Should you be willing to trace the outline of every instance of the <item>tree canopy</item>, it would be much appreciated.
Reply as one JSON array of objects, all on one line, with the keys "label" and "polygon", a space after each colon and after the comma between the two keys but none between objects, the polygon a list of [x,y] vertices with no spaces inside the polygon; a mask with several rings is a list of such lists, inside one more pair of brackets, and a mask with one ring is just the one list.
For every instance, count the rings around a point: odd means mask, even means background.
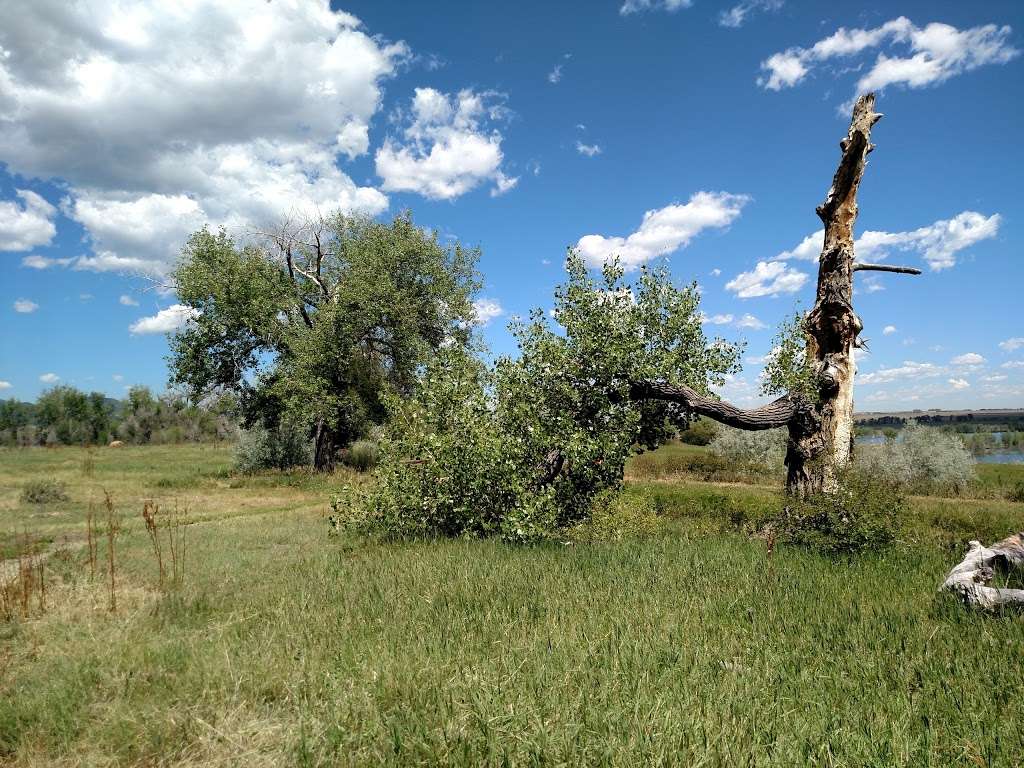
[{"label": "tree canopy", "polygon": [[409,394],[419,371],[441,347],[468,343],[475,315],[470,298],[480,285],[475,266],[480,252],[459,245],[443,246],[436,236],[416,226],[408,212],[386,222],[338,214],[266,233],[255,242],[240,245],[224,231],[199,230],[187,241],[174,275],[179,300],[193,311],[191,319],[171,340],[171,380],[199,397],[217,389],[237,393],[244,424],[274,426],[284,421],[301,424],[316,438],[316,465],[320,470],[333,467],[336,451],[385,417],[382,397],[388,393]]},{"label": "tree canopy", "polygon": [[389,401],[393,418],[386,430],[376,484],[366,499],[347,499],[338,509],[358,509],[370,527],[397,535],[449,535],[501,533],[513,539],[528,539],[570,526],[586,518],[602,495],[621,485],[625,461],[636,446],[653,447],[666,437],[671,424],[685,425],[690,413],[676,402],[637,400],[630,395],[635,380],[665,379],[710,397],[710,387],[738,368],[739,346],[704,336],[696,285],[675,286],[665,268],[643,269],[632,283],[616,263],[606,266],[599,280],[590,274],[578,253],[570,251],[566,264],[568,279],[556,292],[554,323],[539,309],[512,326],[520,351],[516,358],[501,358],[490,368],[462,348],[449,348],[428,368],[413,398]]}]

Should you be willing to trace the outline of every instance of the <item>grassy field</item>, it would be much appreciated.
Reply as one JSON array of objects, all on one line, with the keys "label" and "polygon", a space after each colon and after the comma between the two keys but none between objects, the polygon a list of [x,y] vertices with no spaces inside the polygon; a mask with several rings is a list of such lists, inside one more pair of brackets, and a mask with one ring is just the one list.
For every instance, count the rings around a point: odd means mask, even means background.
[{"label": "grassy field", "polygon": [[[899,546],[883,554],[838,561],[780,545],[770,557],[763,542],[738,533],[744,516],[776,501],[770,486],[680,479],[680,472],[632,468],[628,492],[653,498],[661,521],[653,538],[584,545],[508,546],[493,540],[384,545],[329,535],[324,515],[330,489],[352,477],[317,478],[301,474],[232,478],[225,447],[177,446],[95,451],[67,449],[0,452],[0,531],[11,549],[24,529],[48,541],[46,604],[0,624],[0,765],[629,765],[1012,766],[1024,764],[1024,680],[1018,671],[1024,648],[1022,616],[978,616],[935,596],[935,588],[969,537],[996,538],[1024,526],[1024,505],[1000,499],[913,498],[913,515]],[[185,579],[163,589],[140,512],[145,498],[187,510]],[[123,519],[116,545],[117,610],[111,613],[106,575],[90,576],[85,540],[89,503],[100,507],[105,488]],[[65,482],[69,501],[37,506],[19,501],[24,482],[40,476]],[[650,461],[668,462],[688,449],[670,447]]]}]

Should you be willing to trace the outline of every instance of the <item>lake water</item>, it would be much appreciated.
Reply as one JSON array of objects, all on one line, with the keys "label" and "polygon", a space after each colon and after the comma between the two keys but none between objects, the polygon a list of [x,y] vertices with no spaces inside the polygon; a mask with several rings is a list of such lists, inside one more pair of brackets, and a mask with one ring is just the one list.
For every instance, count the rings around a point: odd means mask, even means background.
[{"label": "lake water", "polygon": [[[1007,451],[1005,452],[993,452],[974,456],[976,462],[982,463],[1013,464],[1024,463],[1024,452],[1016,451]],[[884,443],[886,438],[881,435],[871,435],[867,436],[856,437],[856,445],[880,445]],[[993,433],[997,440],[1001,439],[1002,433]]]}]

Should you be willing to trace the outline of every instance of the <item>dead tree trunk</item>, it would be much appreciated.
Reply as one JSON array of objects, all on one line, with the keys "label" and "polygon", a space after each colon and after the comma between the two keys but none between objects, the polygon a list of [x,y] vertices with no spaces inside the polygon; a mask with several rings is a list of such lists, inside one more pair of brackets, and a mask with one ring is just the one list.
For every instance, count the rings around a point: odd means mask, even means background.
[{"label": "dead tree trunk", "polygon": [[[853,227],[858,211],[856,198],[868,155],[874,148],[870,141],[871,128],[882,116],[874,112],[875,94],[867,94],[856,101],[848,134],[840,143],[842,156],[825,201],[815,210],[824,224],[824,242],[820,257],[815,305],[807,316],[805,327],[808,336],[807,357],[814,361],[819,387],[818,415],[820,423],[816,433],[791,441],[789,452],[796,461],[790,463],[792,490],[801,495],[832,488],[836,471],[847,464],[852,453],[853,433],[853,390],[855,371],[854,348],[863,325],[853,308],[854,237]],[[799,464],[800,471],[793,473],[794,463]]]},{"label": "dead tree trunk", "polygon": [[874,111],[875,94],[861,96],[856,102],[847,136],[840,142],[841,158],[825,201],[816,210],[825,227],[824,242],[820,257],[815,305],[806,317],[807,356],[814,364],[819,385],[816,400],[793,392],[761,408],[745,411],[686,387],[662,382],[635,382],[631,387],[631,399],[659,399],[680,403],[688,410],[737,428],[751,430],[788,427],[789,436],[786,460],[788,492],[802,496],[834,487],[836,474],[851,458],[853,437],[853,387],[855,372],[854,349],[861,345],[857,338],[863,326],[852,306],[854,272],[870,270],[920,274],[920,269],[855,263],[853,227],[858,212],[856,197],[868,155],[874,148],[870,141],[871,128],[882,116]]},{"label": "dead tree trunk", "polygon": [[963,561],[950,571],[940,589],[954,593],[967,605],[986,610],[994,610],[1009,606],[1024,607],[1024,589],[1001,588],[987,586],[998,570],[1004,573],[1024,569],[1024,532],[1015,534],[987,548],[978,541],[971,541]]}]

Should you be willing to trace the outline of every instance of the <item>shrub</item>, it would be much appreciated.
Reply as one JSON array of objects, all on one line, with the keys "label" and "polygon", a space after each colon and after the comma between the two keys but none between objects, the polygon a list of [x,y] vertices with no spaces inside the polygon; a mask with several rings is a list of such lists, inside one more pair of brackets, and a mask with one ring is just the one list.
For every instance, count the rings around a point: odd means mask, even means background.
[{"label": "shrub", "polygon": [[[446,355],[448,363],[430,369],[420,392],[411,401],[391,401],[392,418],[380,444],[380,456],[375,485],[367,493],[359,489],[346,489],[333,504],[338,523],[388,538],[482,535],[499,532],[504,522],[522,538],[532,538],[541,526],[538,521],[546,514],[544,503],[521,505],[523,490],[512,454],[497,425],[492,404],[485,390],[485,372],[466,357],[453,352]],[[516,505],[524,507],[512,514]]]},{"label": "shrub", "polygon": [[34,480],[28,482],[23,488],[21,495],[21,500],[26,503],[40,504],[68,501],[65,484],[52,480]]},{"label": "shrub", "polygon": [[1019,481],[1015,484],[1014,488],[1009,491],[1008,496],[1008,500],[1015,502],[1024,502],[1024,481]]},{"label": "shrub", "polygon": [[293,467],[312,464],[312,443],[305,430],[298,425],[283,423],[273,428],[258,426],[242,432],[236,449],[235,462],[236,471],[247,474],[270,469],[286,470]]},{"label": "shrub", "polygon": [[375,468],[378,462],[379,454],[379,447],[377,443],[369,440],[360,440],[353,443],[343,454],[343,463],[348,466],[361,472],[366,472]]},{"label": "shrub", "polygon": [[633,538],[645,538],[654,535],[660,527],[660,521],[653,501],[649,498],[637,495],[629,496],[618,495],[611,492],[605,492],[594,500],[590,518],[568,530],[568,538],[573,541],[582,542],[617,541]]},{"label": "shrub", "polygon": [[881,446],[863,448],[856,453],[855,463],[861,471],[910,491],[929,492],[963,492],[976,476],[974,460],[958,435],[934,428],[911,424],[905,428],[898,439],[889,439]]},{"label": "shrub", "polygon": [[700,446],[705,446],[709,444],[719,431],[714,422],[706,418],[695,420],[687,429],[679,432],[679,439],[681,443]]},{"label": "shrub", "polygon": [[741,470],[754,473],[765,473],[774,472],[782,463],[785,456],[787,437],[786,429],[778,429],[755,431],[748,431],[722,426],[711,441],[709,447],[712,453]]},{"label": "shrub", "polygon": [[839,486],[834,492],[817,494],[803,500],[790,499],[775,522],[775,528],[781,540],[810,547],[829,554],[854,553],[882,548],[892,543],[897,535],[904,510],[905,502],[896,485],[854,469],[845,473],[839,480]]}]

